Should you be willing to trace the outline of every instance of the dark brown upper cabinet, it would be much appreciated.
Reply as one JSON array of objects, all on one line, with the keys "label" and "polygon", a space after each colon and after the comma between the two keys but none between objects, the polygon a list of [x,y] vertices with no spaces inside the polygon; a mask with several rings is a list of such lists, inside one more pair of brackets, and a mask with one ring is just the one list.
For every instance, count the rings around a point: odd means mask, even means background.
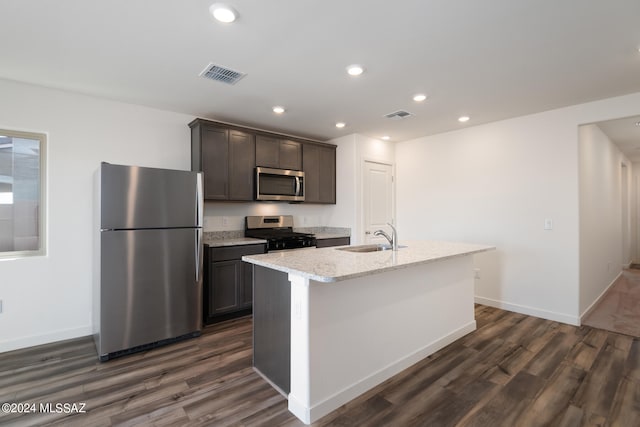
[{"label": "dark brown upper cabinet", "polygon": [[255,136],[251,133],[229,128],[214,126],[205,121],[196,120],[190,124],[192,135],[192,153],[191,170],[202,171],[204,176],[204,200],[218,200],[249,201],[254,199]]},{"label": "dark brown upper cabinet", "polygon": [[255,201],[255,166],[305,171],[305,203],[336,204],[336,146],[316,141],[293,137],[202,119],[196,119],[189,124],[191,131],[191,146],[192,150],[191,169],[195,171],[202,171],[204,176],[204,190],[205,200],[236,201]]},{"label": "dark brown upper cabinet", "polygon": [[303,169],[305,173],[305,203],[313,203],[336,204],[336,146],[315,144],[311,143],[304,143],[303,150]]},{"label": "dark brown upper cabinet", "polygon": [[261,135],[256,135],[256,166],[284,169],[297,170],[302,170],[303,156],[302,144],[300,142]]}]

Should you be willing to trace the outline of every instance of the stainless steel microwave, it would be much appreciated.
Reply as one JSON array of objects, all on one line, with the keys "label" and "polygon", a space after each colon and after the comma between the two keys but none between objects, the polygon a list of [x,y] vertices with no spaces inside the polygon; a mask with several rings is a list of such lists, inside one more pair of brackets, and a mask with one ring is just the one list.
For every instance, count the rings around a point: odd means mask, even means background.
[{"label": "stainless steel microwave", "polygon": [[256,200],[289,201],[304,201],[305,187],[304,176],[304,172],[300,171],[279,169],[260,167],[256,167]]}]

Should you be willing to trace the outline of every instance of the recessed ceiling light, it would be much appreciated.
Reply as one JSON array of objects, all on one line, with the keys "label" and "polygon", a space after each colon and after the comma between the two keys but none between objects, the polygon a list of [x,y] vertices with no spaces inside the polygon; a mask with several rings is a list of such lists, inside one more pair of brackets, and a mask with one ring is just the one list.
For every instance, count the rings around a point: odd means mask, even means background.
[{"label": "recessed ceiling light", "polygon": [[470,119],[470,117],[466,116],[462,116],[458,118],[459,123],[460,122],[464,122],[462,123],[469,121]]},{"label": "recessed ceiling light", "polygon": [[382,136],[381,139],[385,140],[389,140],[390,138],[391,137],[384,135],[386,136]]},{"label": "recessed ceiling light", "polygon": [[277,114],[281,114],[285,112],[285,108],[281,106],[274,106],[272,110],[273,110],[273,112]]},{"label": "recessed ceiling light", "polygon": [[636,126],[640,126],[640,121],[639,121],[635,123]]},{"label": "recessed ceiling light", "polygon": [[226,23],[230,23],[235,21],[237,17],[236,11],[231,7],[225,4],[221,3],[215,3],[210,6],[209,10],[213,17],[220,22]]},{"label": "recessed ceiling light", "polygon": [[427,99],[427,95],[423,94],[416,94],[415,96],[414,94],[413,100],[417,102],[421,102]]},{"label": "recessed ceiling light", "polygon": [[364,68],[360,65],[355,64],[348,66],[347,69],[348,74],[352,76],[357,76],[361,75],[364,71]]},{"label": "recessed ceiling light", "polygon": [[343,122],[338,122],[334,125],[338,128],[343,128],[347,125]]}]

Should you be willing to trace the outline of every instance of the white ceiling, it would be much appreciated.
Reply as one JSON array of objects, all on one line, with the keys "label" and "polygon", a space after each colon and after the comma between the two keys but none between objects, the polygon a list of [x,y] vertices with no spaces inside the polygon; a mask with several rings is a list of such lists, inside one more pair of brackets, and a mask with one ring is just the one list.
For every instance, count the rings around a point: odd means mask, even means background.
[{"label": "white ceiling", "polygon": [[[324,140],[355,132],[373,137],[390,135],[394,142],[554,108],[640,91],[640,0],[573,0],[551,1],[515,0],[411,0],[397,1],[357,0],[227,0],[241,14],[234,24],[214,23],[207,11],[213,0],[3,0],[0,4],[0,77],[79,92],[209,118]],[[210,61],[248,74],[235,87],[204,79],[198,75]],[[354,63],[364,64],[367,72],[358,78],[347,76],[345,66]],[[386,119],[383,115],[400,109],[416,114],[399,122]],[[429,94],[429,99],[421,104],[413,102],[412,95],[421,92]],[[270,109],[277,104],[288,108],[283,116],[276,116]],[[457,123],[462,114],[472,118],[467,124]],[[336,120],[348,123],[344,129],[334,128]]]}]

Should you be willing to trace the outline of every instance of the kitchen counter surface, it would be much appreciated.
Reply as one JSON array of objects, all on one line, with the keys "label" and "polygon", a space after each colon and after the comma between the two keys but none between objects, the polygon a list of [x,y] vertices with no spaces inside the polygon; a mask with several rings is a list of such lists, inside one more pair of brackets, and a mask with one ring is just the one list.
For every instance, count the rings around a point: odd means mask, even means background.
[{"label": "kitchen counter surface", "polygon": [[263,239],[250,238],[244,237],[229,237],[225,238],[220,238],[206,239],[202,242],[210,247],[219,247],[230,246],[245,245],[266,243],[267,241]]},{"label": "kitchen counter surface", "polygon": [[365,253],[352,252],[340,250],[335,247],[317,249],[276,252],[258,255],[242,256],[244,261],[283,272],[289,273],[320,282],[336,282],[408,267],[496,249],[492,246],[464,243],[436,241],[402,241],[401,245],[407,245],[396,252],[390,250]]}]

